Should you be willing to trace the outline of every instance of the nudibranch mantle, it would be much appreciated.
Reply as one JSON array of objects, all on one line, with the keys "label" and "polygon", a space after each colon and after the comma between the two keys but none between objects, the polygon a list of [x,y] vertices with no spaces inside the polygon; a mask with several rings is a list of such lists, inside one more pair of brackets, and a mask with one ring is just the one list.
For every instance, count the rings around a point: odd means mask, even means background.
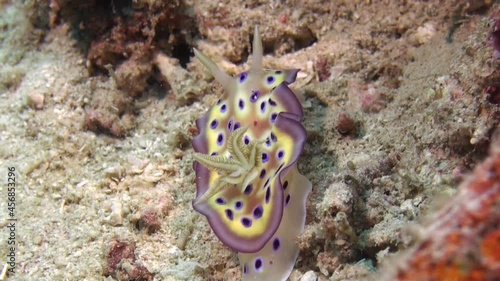
[{"label": "nudibranch mantle", "polygon": [[252,63],[250,69],[234,78],[224,73],[206,56],[195,49],[195,55],[209,70],[225,90],[225,95],[212,106],[205,115],[195,122],[200,133],[193,139],[192,145],[196,153],[193,167],[196,173],[196,197],[193,201],[194,209],[207,217],[209,223],[214,232],[224,244],[238,252],[243,274],[243,280],[287,280],[299,253],[295,240],[303,230],[305,221],[305,203],[311,188],[311,183],[297,171],[296,163],[303,149],[306,139],[306,131],[300,122],[303,116],[302,107],[294,92],[287,86],[295,81],[298,69],[280,70],[264,70],[262,62],[263,50],[257,26],[255,29],[253,46]]}]

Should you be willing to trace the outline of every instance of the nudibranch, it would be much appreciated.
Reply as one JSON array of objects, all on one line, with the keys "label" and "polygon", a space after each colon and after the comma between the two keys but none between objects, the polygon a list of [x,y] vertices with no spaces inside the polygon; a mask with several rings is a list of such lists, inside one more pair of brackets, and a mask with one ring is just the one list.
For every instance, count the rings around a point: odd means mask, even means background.
[{"label": "nudibranch", "polygon": [[214,232],[225,245],[238,252],[242,272],[243,280],[278,281],[287,279],[293,269],[299,250],[295,240],[303,231],[306,213],[306,199],[311,190],[311,182],[297,170],[297,161],[303,149],[306,139],[306,130],[300,122],[303,116],[302,107],[296,95],[287,85],[294,82],[299,69],[281,70],[263,70],[263,50],[258,28],[255,27],[251,68],[234,78],[221,71],[213,61],[195,49],[195,55],[209,70],[217,81],[223,86],[225,93],[196,123],[199,133],[192,141],[195,161],[193,165],[196,175],[196,197],[193,201],[194,209],[205,216]]}]

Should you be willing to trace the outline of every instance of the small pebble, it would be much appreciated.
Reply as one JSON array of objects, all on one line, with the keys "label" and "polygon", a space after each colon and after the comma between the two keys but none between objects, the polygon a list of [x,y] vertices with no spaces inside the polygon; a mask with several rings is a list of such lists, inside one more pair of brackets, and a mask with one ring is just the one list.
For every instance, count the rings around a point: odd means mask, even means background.
[{"label": "small pebble", "polygon": [[43,241],[43,237],[40,235],[38,234],[34,236],[33,239],[33,244],[36,245],[40,246],[41,245]]},{"label": "small pebble", "polygon": [[143,210],[138,221],[137,227],[140,231],[144,229],[148,234],[151,234],[157,231],[161,228],[161,219],[155,209],[151,208],[146,208],[148,209]]},{"label": "small pebble", "polygon": [[339,133],[343,135],[347,135],[353,133],[356,129],[356,122],[346,113],[340,113],[337,118],[337,121],[336,128]]},{"label": "small pebble", "polygon": [[56,256],[54,259],[54,264],[55,264],[57,268],[63,268],[67,266],[68,264],[66,257],[60,256]]},{"label": "small pebble", "polygon": [[317,281],[318,278],[316,273],[313,271],[309,271],[307,272],[301,277],[300,281]]},{"label": "small pebble", "polygon": [[123,225],[123,216],[122,205],[119,201],[115,201],[112,206],[111,209],[111,213],[109,217],[109,224],[113,226],[118,226]]},{"label": "small pebble", "polygon": [[300,281],[300,278],[304,275],[301,272],[295,269],[295,271],[294,269],[290,275],[289,280],[290,281]]},{"label": "small pebble", "polygon": [[429,42],[436,32],[436,28],[434,23],[427,22],[422,26],[418,27],[414,35],[415,39],[418,44],[424,44]]},{"label": "small pebble", "polygon": [[30,107],[38,110],[42,109],[44,105],[44,95],[37,92],[30,92],[27,96],[27,102]]}]

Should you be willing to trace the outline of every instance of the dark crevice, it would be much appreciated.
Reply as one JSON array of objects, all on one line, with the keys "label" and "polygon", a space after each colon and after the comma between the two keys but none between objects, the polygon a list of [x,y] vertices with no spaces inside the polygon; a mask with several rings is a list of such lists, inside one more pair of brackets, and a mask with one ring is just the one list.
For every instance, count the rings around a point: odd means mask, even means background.
[{"label": "dark crevice", "polygon": [[194,54],[192,50],[192,47],[190,46],[185,42],[181,42],[179,43],[174,45],[172,49],[172,57],[173,57],[179,60],[180,65],[184,68],[186,68],[188,63],[190,62],[191,58]]}]

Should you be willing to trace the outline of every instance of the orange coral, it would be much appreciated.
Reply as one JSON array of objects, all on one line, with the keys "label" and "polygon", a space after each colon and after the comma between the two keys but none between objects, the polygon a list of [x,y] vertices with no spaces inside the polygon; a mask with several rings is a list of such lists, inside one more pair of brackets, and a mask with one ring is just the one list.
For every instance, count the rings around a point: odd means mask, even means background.
[{"label": "orange coral", "polygon": [[440,211],[436,215],[430,224],[424,227],[422,240],[410,253],[407,260],[397,270],[395,276],[390,280],[407,281],[486,281],[500,280],[500,150],[497,145],[492,154],[485,162],[477,167],[473,175],[459,187],[459,194]]},{"label": "orange coral", "polygon": [[500,270],[500,230],[496,230],[489,233],[487,235],[484,239],[481,244],[481,254],[483,259],[483,263],[488,267],[493,269]]}]

